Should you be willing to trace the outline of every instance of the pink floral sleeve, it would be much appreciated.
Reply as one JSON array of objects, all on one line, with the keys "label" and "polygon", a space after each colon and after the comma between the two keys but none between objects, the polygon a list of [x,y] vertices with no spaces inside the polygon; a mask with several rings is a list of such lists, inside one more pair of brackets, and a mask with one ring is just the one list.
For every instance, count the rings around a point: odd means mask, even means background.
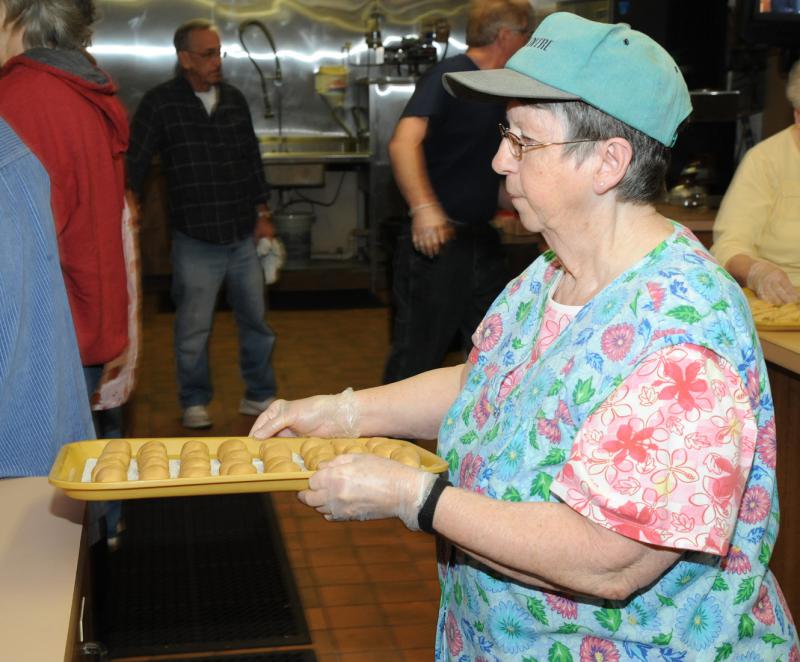
[{"label": "pink floral sleeve", "polygon": [[744,385],[732,366],[711,351],[695,345],[683,344],[651,354],[584,423],[573,445],[571,456],[551,485],[551,491],[578,512],[594,522],[636,540],[674,548],[726,554],[745,484],[753,459],[757,429]]}]

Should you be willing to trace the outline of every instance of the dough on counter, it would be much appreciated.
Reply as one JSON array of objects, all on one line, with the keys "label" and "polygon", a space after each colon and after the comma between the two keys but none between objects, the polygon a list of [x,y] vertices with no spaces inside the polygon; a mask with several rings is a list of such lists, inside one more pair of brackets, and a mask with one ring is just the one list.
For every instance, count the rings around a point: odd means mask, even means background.
[{"label": "dough on counter", "polygon": [[394,451],[402,447],[398,442],[385,441],[372,447],[371,452],[375,455],[380,457],[389,458]]},{"label": "dough on counter", "polygon": [[235,450],[239,451],[239,450],[247,452],[247,447],[244,441],[240,439],[228,439],[220,444],[217,450],[217,456],[222,462],[227,454],[228,453]]},{"label": "dough on counter", "polygon": [[390,459],[411,467],[419,468],[421,464],[421,459],[419,453],[413,448],[406,446],[402,446],[392,451],[390,455]]},{"label": "dough on counter", "polygon": [[299,465],[292,461],[284,458],[277,458],[278,461],[270,465],[269,469],[264,468],[266,473],[278,473],[301,472],[304,470]]},{"label": "dough on counter", "polygon": [[155,464],[139,468],[139,480],[158,480],[170,478],[169,469],[159,464]]},{"label": "dough on counter", "polygon": [[390,441],[389,439],[382,437],[373,437],[364,441],[365,446],[371,453],[376,446],[384,443]]},{"label": "dough on counter", "polygon": [[119,482],[127,481],[127,470],[117,465],[109,465],[100,468],[93,476],[93,481],[98,483]]},{"label": "dough on counter", "polygon": [[354,443],[354,439],[348,438],[346,439],[333,439],[331,442],[332,447],[336,455],[343,454],[346,448],[350,446]]},{"label": "dough on counter", "polygon": [[342,453],[347,454],[365,454],[369,452],[365,446],[365,445],[359,442],[354,442],[347,446]]}]

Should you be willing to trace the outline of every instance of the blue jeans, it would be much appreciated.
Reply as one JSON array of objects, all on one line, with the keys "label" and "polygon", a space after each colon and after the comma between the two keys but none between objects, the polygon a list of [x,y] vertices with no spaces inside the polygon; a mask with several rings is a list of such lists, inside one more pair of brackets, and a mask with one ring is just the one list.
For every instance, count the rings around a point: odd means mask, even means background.
[{"label": "blue jeans", "polygon": [[196,405],[205,405],[212,399],[213,391],[210,378],[208,358],[208,345],[218,293],[225,280],[227,298],[237,323],[241,374],[246,386],[245,397],[251,400],[262,401],[276,394],[276,382],[271,360],[276,335],[266,323],[265,287],[263,272],[257,257],[253,239],[249,238],[229,244],[215,244],[194,239],[178,232],[172,232],[172,264],[173,268],[172,297],[176,307],[175,332],[175,347],[180,404],[184,408]]}]

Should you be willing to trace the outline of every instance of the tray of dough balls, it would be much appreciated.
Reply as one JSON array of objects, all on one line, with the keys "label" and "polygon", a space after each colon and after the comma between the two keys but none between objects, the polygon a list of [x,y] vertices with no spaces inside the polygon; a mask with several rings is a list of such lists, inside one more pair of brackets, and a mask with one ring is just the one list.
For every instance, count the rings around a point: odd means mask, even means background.
[{"label": "tray of dough balls", "polygon": [[370,453],[436,473],[446,471],[447,463],[436,455],[409,442],[381,437],[338,439],[280,437],[261,441],[245,437],[209,437],[200,439],[173,438],[92,440],[69,443],[61,448],[49,475],[49,482],[73,498],[85,500],[110,500],[250,492],[293,491],[306,489],[310,475],[324,462],[344,453]]}]

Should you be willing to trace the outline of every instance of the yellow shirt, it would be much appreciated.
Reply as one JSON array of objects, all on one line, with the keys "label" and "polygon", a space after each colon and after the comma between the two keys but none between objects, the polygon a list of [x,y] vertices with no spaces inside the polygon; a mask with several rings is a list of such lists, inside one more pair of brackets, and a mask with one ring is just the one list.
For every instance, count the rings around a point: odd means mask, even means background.
[{"label": "yellow shirt", "polygon": [[714,242],[711,251],[722,265],[739,253],[768,260],[785,270],[794,286],[800,286],[800,126],[793,125],[750,149],[740,164],[722,202],[714,224]]}]

